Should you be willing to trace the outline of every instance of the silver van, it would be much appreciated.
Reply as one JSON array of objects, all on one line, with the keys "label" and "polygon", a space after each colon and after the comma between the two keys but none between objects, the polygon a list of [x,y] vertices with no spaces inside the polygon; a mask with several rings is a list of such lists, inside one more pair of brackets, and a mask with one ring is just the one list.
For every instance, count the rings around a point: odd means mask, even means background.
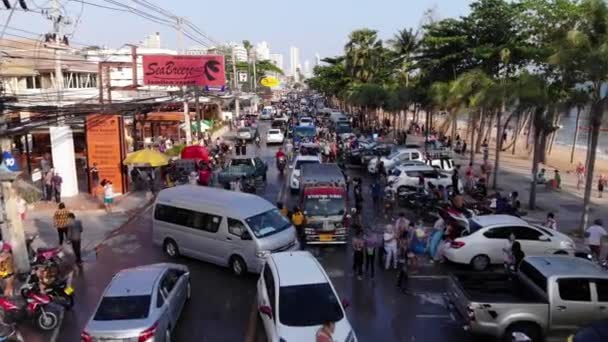
[{"label": "silver van", "polygon": [[153,224],[153,241],[155,245],[162,246],[166,254],[172,257],[187,256],[224,266],[229,266],[234,274],[239,275],[249,272],[260,273],[266,259],[270,253],[299,249],[295,229],[273,204],[256,195],[193,185],[182,185],[163,190],[159,193],[154,204]]}]

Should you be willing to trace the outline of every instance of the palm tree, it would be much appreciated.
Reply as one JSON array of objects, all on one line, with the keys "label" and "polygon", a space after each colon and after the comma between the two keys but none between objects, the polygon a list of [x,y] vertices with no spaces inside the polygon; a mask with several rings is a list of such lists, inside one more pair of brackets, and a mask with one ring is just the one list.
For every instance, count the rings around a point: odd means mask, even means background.
[{"label": "palm tree", "polygon": [[579,130],[580,115],[582,111],[589,102],[589,94],[587,91],[580,89],[572,89],[568,94],[568,98],[565,106],[569,109],[575,108],[576,110],[575,130],[571,150],[570,163],[574,163],[574,155],[578,138]]},{"label": "palm tree", "polygon": [[346,68],[350,76],[364,83],[372,82],[379,73],[380,69],[383,50],[382,45],[382,41],[377,39],[377,31],[368,29],[360,29],[352,32],[349,36],[349,41],[345,46]]},{"label": "palm tree", "polygon": [[417,49],[418,45],[418,34],[411,29],[404,28],[396,33],[393,38],[388,41],[394,56],[394,61],[396,64],[396,70],[404,79],[406,87],[409,86],[410,76],[409,74],[413,67],[413,55]]},{"label": "palm tree", "polygon": [[[245,48],[247,55],[247,76],[249,80],[251,77],[251,68],[250,61],[251,51],[253,46],[249,40],[243,40],[242,43],[244,48]],[[250,88],[253,89],[253,87]]]}]

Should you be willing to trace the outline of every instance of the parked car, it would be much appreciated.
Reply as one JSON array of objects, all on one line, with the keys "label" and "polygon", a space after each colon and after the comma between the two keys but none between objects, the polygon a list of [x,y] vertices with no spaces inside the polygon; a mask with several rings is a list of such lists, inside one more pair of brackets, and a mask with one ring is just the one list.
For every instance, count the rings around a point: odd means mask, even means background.
[{"label": "parked car", "polygon": [[314,120],[310,117],[300,117],[299,120],[299,125],[302,126],[314,126]]},{"label": "parked car", "polygon": [[92,316],[89,320],[81,334],[81,341],[85,342],[102,341],[155,341],[166,342],[171,341],[172,330],[176,327],[180,315],[185,304],[191,295],[190,274],[188,268],[184,265],[169,263],[160,263],[122,270],[114,276],[102,295]]},{"label": "parked car", "polygon": [[303,164],[315,163],[320,164],[322,159],[317,155],[304,155],[298,154],[294,159],[292,165],[290,165],[291,172],[289,184],[292,193],[297,193],[300,189],[300,171]]},{"label": "parked car", "polygon": [[493,272],[477,273],[457,273],[452,276],[446,296],[448,306],[453,309],[452,314],[466,329],[487,339],[487,335],[506,341],[512,341],[513,335],[526,335],[533,342],[541,342],[556,337],[560,341],[564,341],[570,333],[574,332],[577,328],[608,317],[608,274],[592,262],[579,258],[568,256],[549,255],[527,257],[521,262],[518,273],[514,275]]},{"label": "parked car", "polygon": [[253,167],[255,171],[254,172],[253,176],[257,178],[262,178],[262,180],[266,180],[266,176],[268,168],[267,164],[259,157],[236,156],[229,159],[227,167],[242,165],[247,165]]},{"label": "parked car", "polygon": [[450,157],[440,157],[436,158],[433,158],[425,160],[425,163],[441,171],[450,172],[452,172],[455,166],[454,160]]},{"label": "parked car", "polygon": [[184,255],[222,266],[228,266],[235,275],[241,275],[247,272],[259,273],[267,256],[274,252],[299,250],[299,244],[295,236],[295,229],[273,204],[258,196],[250,194],[209,187],[202,187],[191,185],[183,185],[162,190],[157,196],[154,208],[152,227],[152,236],[154,244],[161,247],[168,256],[174,258]]},{"label": "parked car", "polygon": [[255,137],[257,132],[255,128],[249,127],[242,127],[237,130],[237,131],[236,135],[238,139],[249,141],[253,140]]},{"label": "parked car", "polygon": [[280,129],[269,129],[267,133],[266,142],[268,144],[282,144],[284,140],[284,136]]},{"label": "parked car", "polygon": [[333,336],[334,341],[356,342],[357,338],[346,316],[345,309],[349,305],[345,300],[341,301],[330,279],[320,264],[310,252],[304,251],[285,253],[276,253],[269,256],[257,284],[257,299],[258,309],[268,341],[274,342],[287,341],[314,341],[316,332],[324,322],[335,322],[335,329]]},{"label": "parked car", "polygon": [[[450,175],[443,173],[432,167],[427,165],[409,165],[407,166],[396,166],[390,173],[387,182],[396,193],[401,193],[416,189],[419,185],[419,178],[424,176],[425,188],[429,182],[430,183],[437,187],[441,185],[449,191],[452,187],[452,180]],[[463,187],[460,181],[458,184],[458,191],[463,192]]]},{"label": "parked car", "polygon": [[510,235],[514,234],[515,238],[521,245],[523,252],[528,256],[554,254],[565,254],[574,255],[575,249],[574,241],[566,235],[557,231],[533,225],[520,218],[509,215],[482,215],[469,218],[469,235],[457,238],[452,242],[450,247],[445,250],[444,255],[446,259],[454,263],[471,265],[476,270],[485,270],[492,264],[502,264],[504,260],[503,248],[505,248]]},{"label": "parked car", "polygon": [[395,149],[389,156],[383,157],[378,157],[371,160],[370,161],[367,168],[369,173],[375,174],[378,170],[378,165],[380,161],[382,161],[386,170],[388,171],[401,162],[406,161],[424,161],[422,153],[418,149],[402,148],[403,147]]}]

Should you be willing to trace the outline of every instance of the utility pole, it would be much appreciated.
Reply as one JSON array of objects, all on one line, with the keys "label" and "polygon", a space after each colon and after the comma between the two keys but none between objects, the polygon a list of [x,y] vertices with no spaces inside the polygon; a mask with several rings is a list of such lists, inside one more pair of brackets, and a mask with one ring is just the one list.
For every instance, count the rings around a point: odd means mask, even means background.
[{"label": "utility pole", "polygon": [[233,78],[234,88],[233,92],[235,99],[235,116],[237,119],[240,115],[239,100],[238,95],[239,97],[239,88],[238,84],[239,84],[236,65],[236,58],[234,48],[233,46],[232,51],[232,58]]},{"label": "utility pole", "polygon": [[253,53],[253,92],[256,93],[257,93],[257,78],[256,71],[257,55],[255,51]]},{"label": "utility pole", "polygon": [[[52,33],[54,37],[54,42],[57,46],[54,47],[54,65],[55,87],[57,94],[57,104],[58,110],[61,105],[63,92],[64,82],[62,68],[61,55],[61,51],[64,47],[60,46],[63,39],[62,34],[62,26],[69,23],[68,19],[61,15],[60,8],[61,5],[59,0],[53,0],[51,10],[48,19],[52,21],[53,25]],[[58,120],[63,121],[63,117]]]},{"label": "utility pole", "polygon": [[[189,146],[192,142],[192,131],[189,113],[189,109],[188,100],[186,92],[186,87],[182,85],[183,107],[185,127],[186,143]],[[178,34],[177,39],[178,45],[178,49],[180,53],[185,54],[185,50],[183,42],[183,32],[182,23],[183,19],[180,17],[176,17],[177,23],[177,32]]]}]

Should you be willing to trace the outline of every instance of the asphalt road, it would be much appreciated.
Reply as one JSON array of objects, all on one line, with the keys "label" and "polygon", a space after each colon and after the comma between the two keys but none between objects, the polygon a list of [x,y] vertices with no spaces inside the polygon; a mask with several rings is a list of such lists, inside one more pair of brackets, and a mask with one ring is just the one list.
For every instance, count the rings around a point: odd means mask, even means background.
[{"label": "asphalt road", "polygon": [[[308,248],[320,261],[331,278],[341,297],[349,300],[352,304],[347,310],[347,315],[360,341],[470,341],[471,337],[463,331],[445,308],[441,295],[446,289],[446,270],[438,265],[423,263],[419,272],[411,277],[406,294],[396,288],[396,271],[377,270],[375,281],[368,278],[359,280],[351,274],[352,256],[349,246],[316,246]],[[174,341],[265,341],[263,328],[254,307],[257,276],[252,274],[238,279],[227,269],[191,259],[182,258],[177,261],[190,267],[193,287],[192,298],[183,311],[179,324],[174,331]],[[133,219],[122,229],[103,244],[94,260],[86,263],[75,281],[77,301],[74,309],[66,314],[58,341],[79,341],[80,333],[92,313],[100,295],[114,274],[123,268],[152,263],[170,261],[151,241],[151,211],[149,207]],[[274,203],[280,196],[285,203],[295,204],[295,197],[283,190],[286,176],[279,175],[274,165],[275,146],[258,150],[250,144],[247,152],[258,153],[269,165],[268,181],[258,194]],[[381,226],[386,219],[378,215],[371,202],[364,205],[364,218],[367,227]],[[356,170],[348,170],[354,174],[362,174],[365,184],[369,185],[369,178]],[[262,124],[262,133],[267,129],[268,124]],[[32,337],[31,341],[46,340]]]}]

